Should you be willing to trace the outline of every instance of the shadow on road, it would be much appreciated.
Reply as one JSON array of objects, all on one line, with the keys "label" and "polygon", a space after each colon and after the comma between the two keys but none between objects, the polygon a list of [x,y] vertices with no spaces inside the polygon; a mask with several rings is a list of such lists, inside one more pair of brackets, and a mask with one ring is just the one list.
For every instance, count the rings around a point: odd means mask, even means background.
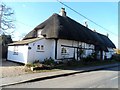
[{"label": "shadow on road", "polygon": [[104,70],[115,71],[120,71],[120,64],[119,66],[113,67],[109,68],[111,67],[107,68],[102,69]]},{"label": "shadow on road", "polygon": [[[76,71],[83,70],[95,71],[100,70],[105,70],[109,71],[107,70],[112,71],[120,71],[120,63],[116,63],[118,62],[114,63],[110,63],[101,65],[95,65],[97,66],[91,65],[86,65],[74,68],[70,67],[71,68],[65,68],[61,70],[72,70]],[[57,68],[60,69],[62,68]]]}]

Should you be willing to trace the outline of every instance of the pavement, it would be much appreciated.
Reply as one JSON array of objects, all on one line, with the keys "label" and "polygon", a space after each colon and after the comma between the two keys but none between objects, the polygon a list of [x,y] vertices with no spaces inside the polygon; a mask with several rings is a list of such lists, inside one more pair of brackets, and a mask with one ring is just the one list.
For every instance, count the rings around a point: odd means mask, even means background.
[{"label": "pavement", "polygon": [[54,78],[63,76],[72,75],[73,74],[87,72],[92,71],[99,70],[112,67],[119,66],[120,64],[116,63],[114,64],[105,65],[99,66],[88,67],[80,68],[76,68],[69,70],[62,70],[51,72],[37,73],[32,74],[28,74],[17,76],[12,77],[0,78],[0,81],[2,81],[2,83],[0,83],[0,87],[8,86],[17,84],[30,82],[42,80]]}]

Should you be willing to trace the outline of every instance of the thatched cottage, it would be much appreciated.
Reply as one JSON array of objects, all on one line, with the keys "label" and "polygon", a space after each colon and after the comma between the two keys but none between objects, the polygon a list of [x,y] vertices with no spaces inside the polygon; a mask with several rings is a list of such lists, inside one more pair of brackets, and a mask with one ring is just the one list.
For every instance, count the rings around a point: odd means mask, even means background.
[{"label": "thatched cottage", "polygon": [[[106,36],[96,32],[89,29],[88,26],[81,25],[81,24],[67,16],[64,8],[61,9],[61,14],[59,15],[55,13],[42,23],[36,27],[30,32],[26,35],[22,41],[20,41],[13,43],[9,44],[8,49],[8,58],[6,59],[13,61],[27,64],[28,63],[35,62],[33,61],[38,60],[42,61],[46,58],[50,58],[50,57],[57,61],[58,60],[73,58],[74,59],[80,60],[82,55],[82,57],[86,57],[92,54],[93,53],[97,52],[97,58],[102,59],[104,60],[105,56],[107,58],[111,58],[111,57],[114,53],[113,47],[114,49],[115,47],[115,46],[110,39]],[[82,54],[80,56],[80,51],[84,52],[84,54]]]}]

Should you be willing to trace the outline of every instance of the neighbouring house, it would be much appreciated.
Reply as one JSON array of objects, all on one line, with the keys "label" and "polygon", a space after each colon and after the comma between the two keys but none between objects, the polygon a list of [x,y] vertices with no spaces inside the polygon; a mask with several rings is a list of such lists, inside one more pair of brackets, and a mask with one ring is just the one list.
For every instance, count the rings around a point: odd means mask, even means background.
[{"label": "neighbouring house", "polygon": [[20,41],[13,43],[9,44],[8,49],[8,60],[22,63],[26,63],[24,64],[35,62],[33,61],[38,60],[42,61],[47,58],[51,58],[50,57],[57,61],[61,60],[70,59],[75,59],[79,60],[83,57],[86,57],[92,54],[97,52],[97,58],[101,59],[110,58],[114,53],[113,47],[114,49],[115,47],[115,46],[110,39],[106,36],[96,32],[89,29],[87,23],[86,26],[82,25],[74,20],[67,16],[64,8],[62,8],[61,11],[60,15],[56,14],[57,13],[54,14],[42,23],[36,27],[24,37],[22,41]]}]

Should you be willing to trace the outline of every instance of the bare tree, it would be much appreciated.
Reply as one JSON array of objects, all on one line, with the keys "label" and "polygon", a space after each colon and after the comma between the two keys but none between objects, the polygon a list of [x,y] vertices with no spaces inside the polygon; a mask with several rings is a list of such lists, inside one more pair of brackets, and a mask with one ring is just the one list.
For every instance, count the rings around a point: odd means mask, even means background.
[{"label": "bare tree", "polygon": [[0,34],[12,34],[14,31],[15,26],[14,23],[15,20],[13,19],[14,17],[14,10],[13,12],[12,8],[8,7],[3,3],[0,3]]}]

